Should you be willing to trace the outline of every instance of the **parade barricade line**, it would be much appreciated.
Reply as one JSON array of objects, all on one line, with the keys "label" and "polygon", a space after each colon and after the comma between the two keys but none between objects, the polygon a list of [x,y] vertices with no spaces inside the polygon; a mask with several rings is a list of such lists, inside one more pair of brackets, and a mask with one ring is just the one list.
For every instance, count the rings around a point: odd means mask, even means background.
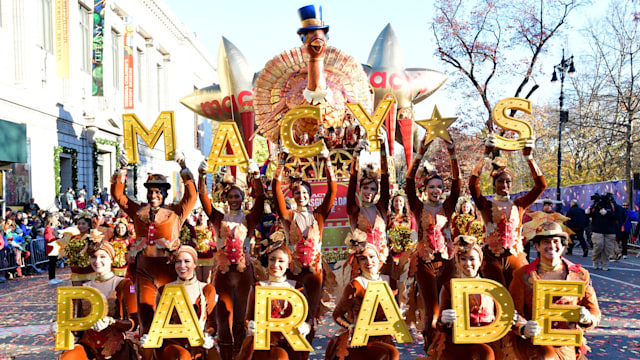
[{"label": "parade barricade line", "polygon": [[[42,270],[36,267],[38,265],[48,263],[48,257],[46,253],[45,242],[45,238],[37,238],[30,241],[25,248],[26,250],[30,252],[30,256],[26,258],[23,267],[30,267],[37,272],[42,272]],[[6,247],[0,251],[0,271],[7,271],[14,270],[18,267],[12,247]]]}]

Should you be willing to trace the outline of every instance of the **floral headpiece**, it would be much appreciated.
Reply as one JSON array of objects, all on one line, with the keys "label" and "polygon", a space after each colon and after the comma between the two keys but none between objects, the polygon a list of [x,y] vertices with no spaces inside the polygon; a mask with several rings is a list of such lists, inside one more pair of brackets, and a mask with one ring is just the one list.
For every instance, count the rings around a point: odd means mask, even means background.
[{"label": "floral headpiece", "polygon": [[379,177],[378,173],[373,164],[369,163],[370,164],[367,164],[362,168],[360,182],[360,186],[362,186],[369,183],[377,183],[379,179]]},{"label": "floral headpiece", "polygon": [[509,174],[513,179],[513,172],[508,168],[507,167],[507,159],[500,157],[496,157],[492,162],[492,170],[490,174],[491,177],[495,179],[504,173],[505,173]]}]

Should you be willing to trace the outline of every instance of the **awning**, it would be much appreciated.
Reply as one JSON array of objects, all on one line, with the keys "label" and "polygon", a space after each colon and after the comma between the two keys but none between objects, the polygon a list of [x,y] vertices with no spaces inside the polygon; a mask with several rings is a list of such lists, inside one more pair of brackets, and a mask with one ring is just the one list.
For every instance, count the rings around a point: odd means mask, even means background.
[{"label": "awning", "polygon": [[3,120],[0,120],[0,166],[2,166],[13,163],[27,163],[26,125],[11,122]]}]

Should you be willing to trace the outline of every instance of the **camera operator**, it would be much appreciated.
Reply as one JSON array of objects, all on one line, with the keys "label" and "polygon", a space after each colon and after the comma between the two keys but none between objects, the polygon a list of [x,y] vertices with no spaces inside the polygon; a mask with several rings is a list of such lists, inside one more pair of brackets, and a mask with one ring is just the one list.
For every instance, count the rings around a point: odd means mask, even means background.
[{"label": "camera operator", "polygon": [[616,240],[617,221],[615,205],[612,196],[606,195],[601,195],[597,193],[591,197],[593,204],[584,213],[592,219],[592,233],[593,249],[592,258],[594,269],[601,269],[606,271],[610,270],[607,265]]}]

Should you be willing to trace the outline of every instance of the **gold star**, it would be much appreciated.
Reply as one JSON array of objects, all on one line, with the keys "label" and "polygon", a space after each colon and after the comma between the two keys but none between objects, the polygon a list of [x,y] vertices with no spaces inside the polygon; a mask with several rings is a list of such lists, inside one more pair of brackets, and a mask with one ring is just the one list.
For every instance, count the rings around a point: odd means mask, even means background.
[{"label": "gold star", "polygon": [[424,128],[427,132],[427,137],[424,144],[427,144],[434,140],[438,136],[447,142],[451,143],[452,141],[447,130],[453,122],[457,121],[457,117],[447,118],[442,118],[436,105],[434,109],[430,119],[422,120],[416,120],[416,123]]}]

